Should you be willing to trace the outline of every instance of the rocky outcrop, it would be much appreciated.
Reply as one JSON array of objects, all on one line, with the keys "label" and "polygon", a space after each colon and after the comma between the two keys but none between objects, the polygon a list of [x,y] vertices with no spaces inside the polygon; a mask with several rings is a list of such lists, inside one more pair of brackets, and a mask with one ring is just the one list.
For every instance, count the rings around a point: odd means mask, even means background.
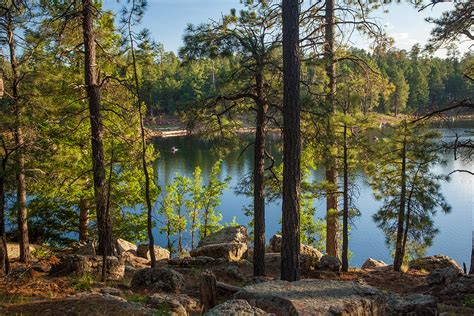
[{"label": "rocky outcrop", "polygon": [[391,295],[370,286],[353,282],[308,279],[294,282],[280,281],[265,282],[245,287],[233,296],[237,299],[244,299],[252,305],[275,315],[402,315],[409,313],[416,315],[433,315],[437,314],[436,300],[429,296],[418,296],[406,299],[395,295]]},{"label": "rocky outcrop", "polygon": [[327,255],[323,256],[319,262],[317,269],[321,271],[339,272],[341,270],[342,264],[340,260],[336,257],[335,257]]},{"label": "rocky outcrop", "polygon": [[137,268],[144,268],[150,265],[150,260],[140,257],[137,256],[131,252],[128,252],[128,251],[121,254],[120,258],[124,259],[125,265]]},{"label": "rocky outcrop", "polygon": [[164,296],[152,296],[147,299],[146,302],[148,306],[158,310],[164,312],[163,314],[174,316],[188,316],[187,312],[185,308],[179,301],[172,297]]},{"label": "rocky outcrop", "polygon": [[[314,257],[320,259],[324,256],[323,255],[320,251],[313,247],[308,245],[302,244],[300,244],[300,254],[302,255],[306,255]],[[281,244],[282,236],[278,234],[275,235],[271,237],[269,244],[269,252],[274,253],[280,253],[281,251]]]},{"label": "rocky outcrop", "polygon": [[211,257],[216,259],[219,258],[223,258],[229,261],[238,261],[246,257],[247,244],[241,243],[221,243],[219,244],[215,244],[207,245],[193,249],[190,253],[192,257],[197,257],[204,256]]},{"label": "rocky outcrop", "polygon": [[159,292],[160,291],[171,293],[181,293],[185,288],[185,280],[182,274],[171,269],[165,268],[146,268],[138,271],[134,274],[131,283],[131,287],[135,289],[146,289]]},{"label": "rocky outcrop", "polygon": [[[74,254],[69,254],[67,255],[62,255],[57,257],[57,261],[51,265],[50,275],[67,275],[82,276],[88,274],[96,276],[100,276],[102,272],[102,264],[103,258],[100,256],[86,256]],[[123,260],[116,257],[109,256],[106,261],[107,277],[110,280],[119,280],[123,278],[125,273],[125,266]]]},{"label": "rocky outcrop", "polygon": [[268,315],[267,313],[259,308],[250,305],[246,300],[238,299],[232,299],[234,300],[229,300],[221,304],[216,306],[205,313],[206,316],[213,316],[232,315],[239,316],[250,315],[254,316],[259,315]]},{"label": "rocky outcrop", "polygon": [[230,227],[225,227],[220,230],[209,235],[199,241],[198,247],[200,247],[217,244],[230,243],[240,243],[247,244],[250,240],[245,226],[240,226],[234,227],[228,226]]},{"label": "rocky outcrop", "polygon": [[90,241],[85,243],[79,243],[75,249],[74,252],[74,254],[86,256],[95,256],[96,254],[97,249],[97,245],[95,241],[93,240]]},{"label": "rocky outcrop", "polygon": [[416,270],[424,270],[428,272],[432,272],[436,270],[440,270],[448,267],[452,267],[456,269],[462,270],[458,264],[452,259],[446,256],[442,255],[437,255],[433,256],[429,256],[413,260],[409,262],[409,268]]},{"label": "rocky outcrop", "polygon": [[388,266],[385,262],[371,258],[368,258],[361,267],[361,269],[372,269],[383,268]]},{"label": "rocky outcrop", "polygon": [[193,249],[190,253],[191,257],[198,257],[202,256],[211,257],[215,259],[224,259],[228,261],[238,261],[247,257],[247,252],[248,248],[247,243],[249,239],[246,228],[243,226],[239,226],[235,227],[226,227],[202,239],[198,245],[200,247]]},{"label": "rocky outcrop", "polygon": [[[157,261],[160,260],[169,259],[170,255],[170,253],[168,250],[161,247],[157,245],[154,246],[155,257]],[[137,248],[137,256],[144,258],[151,261],[149,249],[149,245],[147,244],[140,244]]]},{"label": "rocky outcrop", "polygon": [[211,257],[201,256],[197,256],[199,257],[193,257],[175,258],[168,260],[168,264],[173,266],[184,267],[204,266],[215,261],[215,259]]},{"label": "rocky outcrop", "polygon": [[428,284],[432,286],[435,285],[440,285],[445,286],[454,282],[461,276],[463,275],[463,271],[460,269],[453,267],[447,267],[442,269],[433,271],[428,275],[427,280]]},{"label": "rocky outcrop", "polygon": [[137,247],[135,244],[120,238],[117,238],[114,242],[114,244],[117,255],[119,255],[119,256],[126,252],[131,252],[135,254],[136,254],[137,248]]}]

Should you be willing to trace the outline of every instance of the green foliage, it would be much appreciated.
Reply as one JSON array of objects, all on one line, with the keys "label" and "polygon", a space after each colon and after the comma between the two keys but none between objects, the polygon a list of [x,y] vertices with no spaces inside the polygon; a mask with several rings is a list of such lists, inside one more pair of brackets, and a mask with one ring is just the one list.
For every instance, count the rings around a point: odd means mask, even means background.
[{"label": "green foliage", "polygon": [[80,291],[88,291],[91,289],[94,282],[94,278],[92,275],[88,274],[84,274],[84,275],[77,279],[72,286],[75,290]]}]

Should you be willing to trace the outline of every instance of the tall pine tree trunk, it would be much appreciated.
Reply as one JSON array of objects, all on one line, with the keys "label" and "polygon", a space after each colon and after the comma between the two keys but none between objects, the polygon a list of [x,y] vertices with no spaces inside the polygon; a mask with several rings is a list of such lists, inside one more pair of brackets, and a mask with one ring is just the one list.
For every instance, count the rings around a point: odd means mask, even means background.
[{"label": "tall pine tree trunk", "polygon": [[396,242],[395,250],[394,267],[393,266],[394,271],[401,271],[401,267],[403,263],[403,247],[404,225],[405,218],[406,198],[406,136],[404,136],[402,147],[401,156],[401,181],[400,186],[401,190],[400,195],[400,202],[398,214]]},{"label": "tall pine tree trunk", "polygon": [[283,188],[282,211],[282,234],[281,257],[281,280],[295,281],[300,278],[299,264],[300,244],[300,208],[299,199],[301,174],[300,167],[301,147],[300,124],[300,106],[299,102],[300,86],[299,31],[299,15],[300,9],[298,0],[282,0],[283,35],[283,119],[284,123],[283,130]]},{"label": "tall pine tree trunk", "polygon": [[106,217],[106,201],[107,197],[106,190],[106,177],[104,157],[103,134],[104,129],[102,120],[100,98],[100,89],[97,82],[97,72],[96,49],[94,26],[93,25],[95,8],[93,6],[92,0],[82,0],[83,10],[83,24],[82,22],[83,31],[85,58],[85,81],[89,105],[91,132],[92,158],[93,166],[94,190],[98,230],[99,252],[106,255],[112,254],[113,250],[112,243],[112,233],[110,217]]},{"label": "tall pine tree trunk", "polygon": [[[140,82],[138,76],[137,63],[134,45],[134,39],[131,27],[132,27],[133,9],[129,16],[128,27],[129,39],[131,48],[133,68],[134,72],[135,91],[137,99],[140,124],[140,133],[142,149],[141,156],[143,170],[145,179],[145,198],[147,209],[147,222],[148,246],[150,255],[151,267],[154,268],[157,264],[155,250],[153,231],[153,222],[152,218],[153,214],[153,208],[151,199],[150,184],[150,178],[146,156],[147,143],[146,138],[144,121],[144,117],[146,113],[146,108],[143,112],[143,104],[141,96]],[[180,231],[179,242],[179,248],[181,248],[182,238],[181,232]],[[134,0],[131,5],[135,6]],[[177,250],[181,253],[181,249]]]},{"label": "tall pine tree trunk", "polygon": [[265,171],[265,151],[266,115],[268,107],[265,102],[263,95],[263,76],[261,72],[258,72],[256,76],[257,96],[258,96],[256,130],[254,148],[254,172],[253,176],[254,184],[254,247],[253,258],[254,276],[265,276],[265,191],[264,175]]},{"label": "tall pine tree trunk", "polygon": [[470,275],[474,275],[474,229],[472,232],[472,240],[471,253],[470,268],[469,273]]},{"label": "tall pine tree trunk", "polygon": [[5,186],[6,166],[8,155],[7,148],[3,142],[4,147],[5,155],[2,160],[2,167],[0,175],[0,233],[1,237],[0,250],[0,269],[4,274],[8,274],[10,270],[10,266],[8,252],[6,235],[5,220]]},{"label": "tall pine tree trunk", "polygon": [[348,124],[344,123],[343,138],[344,143],[343,154],[343,182],[344,180],[343,187],[343,234],[342,257],[342,271],[347,272],[349,267],[348,251],[349,237],[349,229],[348,225],[349,215],[349,194],[348,183],[349,179],[348,172],[348,155],[347,132],[347,125]]},{"label": "tall pine tree trunk", "polygon": [[335,149],[335,137],[331,121],[331,117],[335,112],[336,75],[335,46],[335,28],[334,5],[334,0],[327,0],[326,4],[325,23],[326,21],[325,32],[325,48],[326,72],[329,79],[329,91],[327,97],[327,103],[330,108],[329,114],[327,120],[328,150],[326,154],[326,180],[330,186],[327,191],[326,205],[327,213],[326,251],[328,255],[338,257],[338,238],[339,224],[338,201],[338,177],[336,157],[333,153]]},{"label": "tall pine tree trunk", "polygon": [[20,98],[19,86],[20,80],[20,75],[18,67],[18,63],[16,57],[16,45],[15,41],[13,19],[11,11],[7,11],[7,23],[6,27],[10,56],[10,62],[12,73],[12,96],[14,104],[15,118],[15,129],[14,133],[15,145],[17,149],[16,155],[17,171],[16,177],[17,179],[17,194],[18,212],[17,216],[20,257],[20,262],[25,262],[29,260],[30,254],[29,247],[27,202],[26,183],[25,168],[24,145],[24,139],[22,127],[22,115],[23,110]]},{"label": "tall pine tree trunk", "polygon": [[85,198],[81,198],[79,202],[79,241],[82,243],[86,243],[88,240],[88,236],[89,214],[89,209],[88,202]]}]

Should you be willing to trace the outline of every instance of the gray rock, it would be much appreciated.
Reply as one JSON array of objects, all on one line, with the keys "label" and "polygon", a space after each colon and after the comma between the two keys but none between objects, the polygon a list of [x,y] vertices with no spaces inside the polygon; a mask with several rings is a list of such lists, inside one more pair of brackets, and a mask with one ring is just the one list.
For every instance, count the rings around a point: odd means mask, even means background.
[{"label": "gray rock", "polygon": [[211,263],[215,261],[215,259],[211,257],[203,256],[199,256],[197,257],[193,257],[175,258],[168,260],[168,264],[173,266],[186,267],[200,266],[204,266]]},{"label": "gray rock", "polygon": [[427,278],[427,281],[429,285],[445,285],[451,283],[452,283],[458,279],[459,277],[463,275],[463,271],[457,268],[451,266],[438,270],[436,270],[430,273]]},{"label": "gray rock", "polygon": [[157,293],[147,298],[146,303],[154,306],[162,304],[164,302],[174,301],[177,302],[187,310],[192,311],[198,310],[199,306],[198,302],[194,299],[185,294],[179,294],[161,293]]},{"label": "gray rock", "polygon": [[121,255],[126,252],[131,252],[136,254],[137,248],[138,247],[134,244],[123,239],[119,238],[117,238],[114,243],[115,249],[117,253],[117,255]]},{"label": "gray rock", "polygon": [[131,283],[131,287],[135,289],[141,289],[145,288],[154,291],[162,291],[172,293],[181,293],[185,288],[185,280],[182,274],[171,269],[165,268],[146,268],[138,271],[134,274]]},{"label": "gray rock", "polygon": [[224,315],[229,316],[241,316],[264,315],[268,315],[267,313],[259,308],[250,305],[246,300],[238,299],[233,299],[225,302],[221,304],[216,306],[205,313],[206,316],[220,316]]},{"label": "gray rock", "polygon": [[[323,256],[323,255],[320,251],[313,247],[308,245],[302,244],[300,244],[300,255],[304,255],[311,256],[317,258],[317,260],[320,260]],[[281,244],[282,236],[278,234],[276,234],[270,239],[269,248],[269,252],[274,253],[280,253],[281,251]]]},{"label": "gray rock", "polygon": [[95,256],[97,247],[96,242],[93,240],[90,241],[86,243],[80,243],[74,252],[74,254],[86,256]]},{"label": "gray rock", "polygon": [[[156,260],[160,260],[169,259],[170,255],[169,251],[155,244],[154,249]],[[137,256],[147,259],[147,260],[151,260],[150,255],[149,249],[149,245],[147,244],[140,244],[137,248]]]},{"label": "gray rock", "polygon": [[248,243],[250,239],[248,235],[247,230],[245,226],[241,226],[233,227],[229,226],[222,229],[207,236],[199,241],[198,247],[200,247],[217,244],[235,243],[239,243],[246,244]]},{"label": "gray rock", "polygon": [[318,267],[319,270],[324,271],[338,272],[341,270],[342,264],[340,260],[336,257],[326,255],[321,258]]},{"label": "gray rock", "polygon": [[309,279],[293,282],[281,281],[273,281],[247,286],[233,296],[237,299],[244,299],[252,305],[277,315],[387,315],[394,314],[405,315],[415,311],[417,315],[437,315],[436,301],[432,297],[426,296],[419,296],[406,298],[390,295],[373,287],[359,283],[342,281]]},{"label": "gray rock", "polygon": [[239,271],[239,267],[235,265],[229,265],[226,269],[226,273],[229,278],[240,281],[244,280],[244,278],[243,274]]},{"label": "gray rock", "polygon": [[368,258],[364,263],[361,268],[362,269],[373,269],[387,267],[388,265],[384,262],[380,260],[377,260],[372,258]]},{"label": "gray rock", "polygon": [[188,316],[186,309],[180,303],[180,302],[173,298],[161,296],[154,296],[147,299],[146,304],[150,307],[159,310],[160,314],[164,315],[177,316]]},{"label": "gray rock", "polygon": [[123,292],[120,289],[111,287],[100,288],[100,293],[105,294],[106,294],[119,297],[123,296]]},{"label": "gray rock", "polygon": [[[64,255],[58,256],[59,261],[51,266],[50,275],[67,275],[82,276],[86,274],[90,274],[96,276],[101,276],[102,270],[102,264],[103,260],[102,256],[86,256],[74,254]],[[125,266],[123,261],[116,257],[110,256],[106,259],[107,277],[110,280],[119,280],[123,278],[125,273]]]},{"label": "gray rock", "polygon": [[409,268],[417,270],[424,270],[430,272],[450,267],[456,268],[462,271],[461,267],[452,259],[446,256],[442,255],[437,255],[433,256],[429,256],[413,260],[409,262]]},{"label": "gray rock", "polygon": [[212,244],[203,246],[192,250],[190,254],[193,257],[205,256],[215,258],[223,258],[229,261],[238,261],[246,257],[247,245],[246,243],[222,243],[218,244]]}]

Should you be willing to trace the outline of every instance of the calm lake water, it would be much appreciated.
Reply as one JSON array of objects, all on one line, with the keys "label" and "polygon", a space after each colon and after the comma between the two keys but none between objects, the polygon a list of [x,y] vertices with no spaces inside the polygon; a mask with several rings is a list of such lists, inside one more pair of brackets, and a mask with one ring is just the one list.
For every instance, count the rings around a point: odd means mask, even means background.
[{"label": "calm lake water", "polygon": [[[466,173],[453,173],[451,181],[442,183],[442,191],[452,209],[451,213],[446,215],[439,212],[435,219],[435,224],[440,233],[435,237],[433,245],[427,250],[427,255],[442,254],[448,255],[460,263],[465,262],[469,266],[474,216],[474,177]],[[216,150],[216,142],[203,140],[190,136],[173,138],[157,139],[153,142],[161,154],[156,163],[159,184],[164,188],[165,184],[172,182],[176,173],[191,177],[196,166],[200,166],[205,182],[212,166],[218,158]],[[361,174],[356,180],[360,190],[360,195],[356,204],[361,212],[361,216],[356,218],[350,233],[350,249],[353,253],[350,264],[354,266],[359,266],[369,257],[380,259],[388,262],[392,261],[381,230],[377,228],[371,217],[376,213],[381,203],[373,198],[372,191]],[[252,171],[253,155],[251,148],[239,157],[244,146],[230,149],[223,159],[221,179],[230,176],[232,180],[228,189],[224,191],[219,209],[223,216],[223,222],[231,222],[234,217],[240,225],[246,225],[251,218],[245,216],[243,209],[251,204],[251,197],[235,194],[235,188],[241,178],[247,175]],[[267,202],[266,209],[266,234],[267,240],[281,229],[279,221],[281,216],[281,201]],[[454,160],[453,154],[445,156],[448,162],[446,166],[436,166],[434,172],[446,174],[456,169],[463,169],[474,170],[468,161]],[[454,129],[439,129],[448,140],[454,131],[466,136],[468,132],[472,134],[474,130],[474,122]],[[316,216],[325,217],[325,198],[315,201]],[[162,235],[155,229],[156,242],[162,246],[166,246],[166,237]],[[272,150],[276,156],[277,146],[280,141],[276,136],[270,141]],[[316,177],[322,177],[322,170],[316,172]],[[172,154],[172,147],[176,147],[178,151]],[[185,240],[189,240],[189,236],[185,234]],[[160,207],[158,200],[156,208]]]}]

